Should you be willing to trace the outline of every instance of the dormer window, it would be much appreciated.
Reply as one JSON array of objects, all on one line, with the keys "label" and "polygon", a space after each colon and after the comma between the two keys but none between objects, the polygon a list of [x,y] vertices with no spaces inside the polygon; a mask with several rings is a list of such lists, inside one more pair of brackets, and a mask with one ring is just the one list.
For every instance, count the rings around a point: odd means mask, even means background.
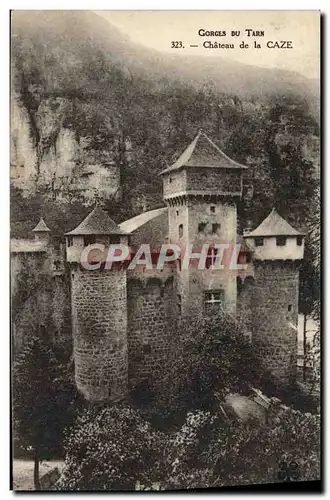
[{"label": "dormer window", "polygon": [[284,236],[280,236],[276,237],[276,245],[279,246],[285,246],[286,244],[286,237]]},{"label": "dormer window", "polygon": [[255,246],[258,247],[263,246],[264,244],[264,238],[262,237],[256,237],[255,240]]},{"label": "dormer window", "polygon": [[302,246],[303,238],[302,236],[298,236],[297,239],[297,246]]}]

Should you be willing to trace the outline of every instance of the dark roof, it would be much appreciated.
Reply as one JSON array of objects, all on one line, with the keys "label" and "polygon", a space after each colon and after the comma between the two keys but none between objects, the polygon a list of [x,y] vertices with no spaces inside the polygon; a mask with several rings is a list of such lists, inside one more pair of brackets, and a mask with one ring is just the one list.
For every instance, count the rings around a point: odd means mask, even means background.
[{"label": "dark roof", "polygon": [[39,222],[36,227],[31,231],[35,232],[50,232],[50,230],[47,226],[42,217],[41,217]]},{"label": "dark roof", "polygon": [[88,235],[92,234],[101,235],[121,234],[125,235],[126,234],[108,215],[104,210],[97,206],[93,210],[79,225],[80,226],[65,234],[68,235]]},{"label": "dark roof", "polygon": [[275,236],[303,236],[303,234],[294,229],[289,223],[280,216],[274,208],[271,212],[257,228],[244,236],[244,238],[252,237]]},{"label": "dark roof", "polygon": [[171,166],[162,171],[161,174],[177,170],[184,166],[199,167],[233,168],[236,169],[246,169],[247,167],[240,164],[231,159],[203,132],[201,130],[191,143],[185,150],[176,162]]}]

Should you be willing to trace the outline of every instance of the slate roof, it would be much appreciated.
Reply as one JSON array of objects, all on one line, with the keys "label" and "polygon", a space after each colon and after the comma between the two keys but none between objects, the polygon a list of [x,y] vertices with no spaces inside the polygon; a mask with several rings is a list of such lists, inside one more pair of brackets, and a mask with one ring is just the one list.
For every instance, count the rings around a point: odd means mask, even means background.
[{"label": "slate roof", "polygon": [[124,232],[130,233],[134,231],[155,218],[168,211],[168,207],[163,207],[161,208],[142,213],[126,221],[122,222],[119,226]]},{"label": "slate roof", "polygon": [[244,236],[244,238],[255,237],[278,236],[303,236],[303,234],[294,229],[290,224],[279,215],[277,211],[273,208],[271,212],[257,228]]},{"label": "slate roof", "polygon": [[68,235],[88,235],[92,234],[101,235],[109,235],[113,234],[115,235],[126,234],[109,216],[104,210],[97,206],[93,210],[78,226],[78,227],[65,234]]},{"label": "slate roof", "polygon": [[36,227],[31,231],[35,232],[50,232],[50,230],[44,221],[42,217],[41,217],[39,222]]},{"label": "slate roof", "polygon": [[161,172],[162,174],[177,170],[184,166],[191,167],[210,167],[223,168],[246,169],[247,167],[240,164],[231,159],[203,132],[199,131],[197,135],[175,163]]}]

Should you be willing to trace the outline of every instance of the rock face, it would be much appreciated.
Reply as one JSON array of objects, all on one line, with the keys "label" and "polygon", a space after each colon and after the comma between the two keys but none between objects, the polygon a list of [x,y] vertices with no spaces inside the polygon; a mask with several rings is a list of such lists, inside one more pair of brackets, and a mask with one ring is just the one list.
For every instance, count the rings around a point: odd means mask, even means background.
[{"label": "rock face", "polygon": [[88,148],[88,138],[78,137],[75,131],[66,120],[68,109],[72,104],[67,100],[60,98],[50,98],[43,101],[38,108],[33,120],[18,98],[14,95],[11,105],[11,166],[10,175],[12,183],[26,192],[33,192],[40,189],[54,199],[74,200],[81,199],[91,202],[96,199],[107,199],[111,197],[120,198],[120,168],[104,154],[100,153],[96,154]]}]

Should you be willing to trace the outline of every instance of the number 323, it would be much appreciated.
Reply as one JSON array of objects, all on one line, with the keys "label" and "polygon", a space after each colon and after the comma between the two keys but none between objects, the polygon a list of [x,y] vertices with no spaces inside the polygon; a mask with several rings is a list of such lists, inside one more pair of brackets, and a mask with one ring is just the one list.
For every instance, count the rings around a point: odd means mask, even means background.
[{"label": "number 323", "polygon": [[171,44],[171,48],[184,48],[182,41],[172,41]]}]

